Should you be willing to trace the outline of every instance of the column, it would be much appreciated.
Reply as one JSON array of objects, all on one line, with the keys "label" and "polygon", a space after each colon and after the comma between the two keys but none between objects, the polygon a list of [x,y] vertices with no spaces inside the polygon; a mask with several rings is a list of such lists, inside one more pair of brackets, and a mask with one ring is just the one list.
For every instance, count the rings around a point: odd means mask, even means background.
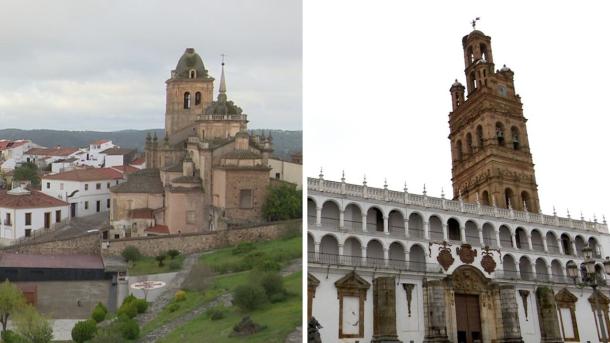
[{"label": "column", "polygon": [[578,252],[576,248],[575,241],[573,240],[569,241],[571,242],[572,252],[573,252],[573,256],[578,256]]},{"label": "column", "polygon": [[321,227],[321,216],[322,208],[320,207],[316,207],[316,225],[317,227]]},{"label": "column", "polygon": [[389,249],[385,247],[383,247],[383,249],[384,265],[387,267],[389,264]]},{"label": "column", "polygon": [[319,261],[320,244],[320,242],[314,242],[314,252],[315,260],[318,261]]},{"label": "column", "polygon": [[362,230],[363,232],[367,232],[367,216],[368,215],[364,214],[362,216]]},{"label": "column", "polygon": [[444,241],[448,241],[448,235],[447,224],[445,223],[442,224],[443,235],[443,239]]},{"label": "column", "polygon": [[405,233],[406,238],[409,238],[409,222],[407,218],[405,221],[404,219],[404,223]]},{"label": "column", "polygon": [[424,227],[424,238],[427,240],[431,239],[430,238],[430,232],[429,223],[428,221],[424,221],[423,223]]},{"label": "column", "polygon": [[340,243],[338,245],[338,254],[339,256],[343,256],[344,252],[344,245]]},{"label": "column", "polygon": [[543,248],[545,253],[548,253],[548,247],[546,237],[547,236],[543,237],[542,241],[543,243]]},{"label": "column", "polygon": [[362,246],[361,249],[361,255],[362,261],[362,265],[366,266],[367,261],[366,259],[366,255],[367,251],[365,250],[367,250],[365,246]]},{"label": "column", "polygon": [[340,210],[339,217],[339,228],[340,230],[344,229],[344,210]]},{"label": "column", "polygon": [[426,328],[425,332],[424,343],[441,342],[450,342],[447,335],[446,318],[445,310],[447,307],[445,303],[445,290],[442,281],[428,281],[424,283],[424,312],[425,314],[424,321]]},{"label": "column", "polygon": [[530,251],[533,250],[531,235],[529,232],[525,235],[527,236],[528,247]]},{"label": "column", "polygon": [[383,219],[384,233],[387,235],[389,235],[389,228],[388,217],[386,216],[384,216]]},{"label": "column", "polygon": [[519,261],[515,261],[515,263],[516,277],[519,277],[517,278],[521,279],[520,268]]},{"label": "column", "polygon": [[394,342],[399,343],[396,327],[396,284],[395,277],[378,277],[373,280],[373,335],[371,343],[390,343]]},{"label": "column", "polygon": [[521,334],[518,313],[518,306],[514,286],[510,285],[502,285],[500,288],[500,297],[502,326],[503,332],[499,341],[500,342],[523,342]]},{"label": "column", "polygon": [[512,244],[513,248],[517,249],[516,236],[515,234],[511,232],[511,236]]},{"label": "column", "polygon": [[[544,342],[563,342],[556,306],[555,298],[552,289],[543,286],[537,288],[535,293],[538,310],[539,323],[542,337]],[[545,304],[545,306],[540,306],[540,304]]]},{"label": "column", "polygon": [[466,242],[465,228],[464,226],[460,226],[459,231],[460,229],[460,235],[461,241],[462,243],[466,243],[467,241]]},{"label": "column", "polygon": [[500,239],[500,234],[499,230],[495,232],[496,236],[497,247],[499,248],[503,248],[502,247]]},{"label": "column", "polygon": [[485,247],[485,243],[483,235],[483,231],[480,227],[478,230],[479,235],[480,245],[481,247]]},{"label": "column", "polygon": [[562,242],[560,238],[558,240],[557,238],[557,243],[559,247],[559,251],[562,255],[566,253],[564,252]]}]

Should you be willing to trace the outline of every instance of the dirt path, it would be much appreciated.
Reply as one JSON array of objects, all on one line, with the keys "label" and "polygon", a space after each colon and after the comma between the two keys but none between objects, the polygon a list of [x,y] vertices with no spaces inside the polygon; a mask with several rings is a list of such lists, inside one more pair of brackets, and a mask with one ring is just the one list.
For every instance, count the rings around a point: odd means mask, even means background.
[{"label": "dirt path", "polygon": [[172,301],[177,291],[181,289],[181,286],[184,280],[189,273],[201,254],[197,253],[198,254],[192,254],[186,257],[183,263],[183,268],[176,275],[172,281],[167,284],[167,287],[161,295],[150,305],[145,313],[137,317],[138,323],[141,327],[148,322],[156,317],[159,313],[168,303]]},{"label": "dirt path", "polygon": [[[188,312],[182,316],[157,328],[138,340],[139,343],[153,343],[162,338],[177,328],[194,319],[216,305],[222,304],[226,307],[232,306],[232,294],[228,293],[224,293],[212,301]],[[145,321],[139,319],[141,325],[151,320],[162,310],[164,306],[172,300],[175,292],[175,290],[169,293],[169,298],[164,299],[165,293],[161,295],[149,309],[153,309],[146,312],[147,318]],[[286,276],[301,270],[302,266],[302,259],[297,259],[292,262],[281,270],[281,275]],[[284,343],[298,343],[302,342],[302,327],[298,326],[295,330],[289,334]],[[190,270],[194,264],[193,260],[187,269],[187,258],[183,271]],[[186,272],[179,283],[180,285],[184,279]],[[175,280],[179,279],[177,275]],[[176,290],[180,288],[179,285]]]}]

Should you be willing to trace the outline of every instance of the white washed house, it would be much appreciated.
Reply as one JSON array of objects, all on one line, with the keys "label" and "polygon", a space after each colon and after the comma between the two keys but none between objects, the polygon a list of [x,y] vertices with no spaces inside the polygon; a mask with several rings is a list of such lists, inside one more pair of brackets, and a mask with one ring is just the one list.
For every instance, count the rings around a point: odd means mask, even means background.
[{"label": "white washed house", "polygon": [[113,168],[88,168],[86,169],[76,169],[62,173],[45,175],[42,178],[41,184],[42,192],[50,196],[66,201],[70,204],[70,217],[80,217],[110,210],[110,188],[123,182],[126,178],[122,170]]},{"label": "white washed house", "polygon": [[47,195],[39,191],[29,190],[21,187],[17,187],[9,191],[0,190],[0,244],[5,245],[12,243],[16,239],[33,235],[35,230],[50,229],[63,222],[69,220],[69,204],[66,202]]}]

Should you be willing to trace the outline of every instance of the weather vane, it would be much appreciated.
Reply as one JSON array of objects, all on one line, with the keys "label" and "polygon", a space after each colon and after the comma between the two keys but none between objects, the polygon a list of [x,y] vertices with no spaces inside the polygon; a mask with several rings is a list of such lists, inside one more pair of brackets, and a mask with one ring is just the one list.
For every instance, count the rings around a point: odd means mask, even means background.
[{"label": "weather vane", "polygon": [[474,31],[476,28],[476,22],[480,20],[480,17],[476,17],[476,18],[472,20],[471,24],[473,28]]}]

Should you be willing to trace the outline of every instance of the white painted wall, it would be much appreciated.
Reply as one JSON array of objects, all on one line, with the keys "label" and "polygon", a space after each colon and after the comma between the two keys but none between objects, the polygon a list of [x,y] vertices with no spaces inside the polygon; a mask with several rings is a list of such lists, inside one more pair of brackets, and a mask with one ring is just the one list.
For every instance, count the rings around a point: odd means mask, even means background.
[{"label": "white painted wall", "polygon": [[276,159],[269,159],[269,165],[272,169],[270,171],[270,178],[276,179],[279,173],[279,179],[285,181],[296,184],[298,189],[302,189],[302,165],[300,164],[285,161]]},{"label": "white painted wall", "polygon": [[122,166],[124,163],[124,155],[105,155],[105,167],[107,167]]},{"label": "white painted wall", "polygon": [[[48,195],[68,202],[77,204],[76,217],[81,217],[98,213],[96,206],[97,202],[100,202],[100,212],[105,212],[110,210],[109,202],[110,200],[110,187],[126,181],[124,180],[104,180],[83,182],[77,181],[51,180],[43,178],[41,184],[42,192]],[[99,183],[101,189],[96,189]],[[76,191],[72,197],[67,197]]]},{"label": "white painted wall", "polygon": [[[58,207],[36,208],[22,209],[0,208],[0,242],[7,243],[11,241],[25,236],[25,229],[32,229],[32,231],[42,229],[44,226],[44,213],[49,212],[51,213],[51,228],[57,224],[55,214],[56,211],[61,211],[61,221],[66,221],[69,217],[69,206],[56,206]],[[31,225],[25,225],[25,213],[32,213]],[[5,225],[6,213],[11,213],[11,225]]]}]

